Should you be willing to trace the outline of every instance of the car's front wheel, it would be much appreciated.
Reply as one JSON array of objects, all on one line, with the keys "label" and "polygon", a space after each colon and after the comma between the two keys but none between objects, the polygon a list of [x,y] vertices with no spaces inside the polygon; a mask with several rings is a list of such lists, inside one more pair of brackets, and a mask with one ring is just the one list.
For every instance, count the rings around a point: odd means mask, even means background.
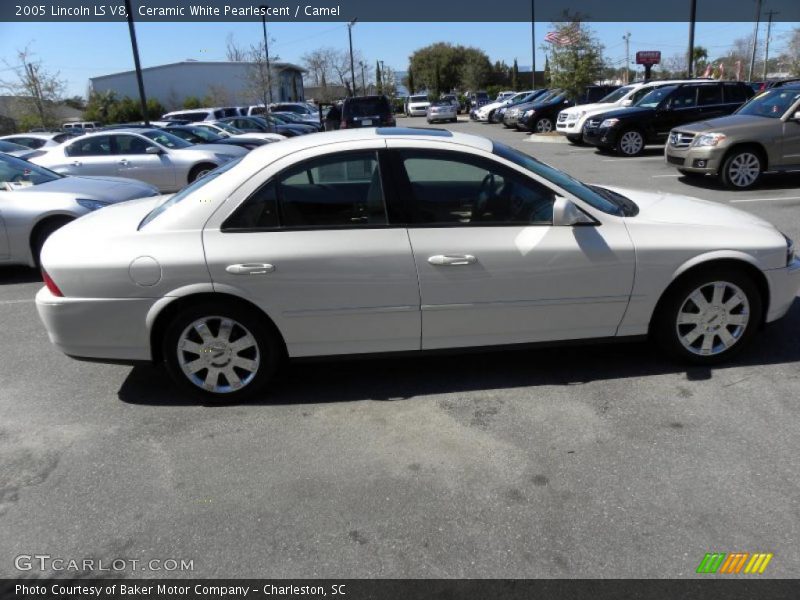
[{"label": "car's front wheel", "polygon": [[645,146],[645,140],[643,134],[639,131],[635,129],[631,129],[623,132],[620,135],[617,142],[616,149],[618,153],[624,156],[631,157],[637,156],[643,153]]},{"label": "car's front wheel", "polygon": [[553,121],[549,118],[544,117],[537,120],[535,124],[535,130],[536,134],[549,133],[553,131]]},{"label": "car's front wheel", "polygon": [[727,359],[744,348],[757,330],[762,318],[762,299],[756,284],[743,270],[725,266],[707,269],[687,275],[671,289],[660,304],[654,323],[654,335],[663,348],[674,356],[696,364],[714,364]]},{"label": "car's front wheel", "polygon": [[723,185],[730,189],[744,190],[752,187],[757,183],[761,176],[763,171],[763,166],[760,156],[752,150],[748,149],[743,149],[732,152],[726,159],[720,171],[720,178]]},{"label": "car's front wheel", "polygon": [[162,353],[168,371],[175,382],[185,389],[219,401],[234,401],[250,398],[264,387],[275,372],[281,356],[281,347],[274,332],[270,330],[265,318],[243,307],[210,303],[191,306],[177,314],[168,325],[163,338]]}]

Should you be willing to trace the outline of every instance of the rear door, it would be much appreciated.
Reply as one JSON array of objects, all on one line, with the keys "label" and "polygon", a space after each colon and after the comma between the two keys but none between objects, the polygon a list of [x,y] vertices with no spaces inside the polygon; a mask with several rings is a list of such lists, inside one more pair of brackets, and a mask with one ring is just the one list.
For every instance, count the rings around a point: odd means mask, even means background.
[{"label": "rear door", "polygon": [[722,84],[716,83],[698,85],[698,120],[706,120],[724,116],[733,112],[736,105],[731,105],[725,102],[723,95],[723,91]]},{"label": "rear door", "polygon": [[111,135],[94,135],[89,137],[81,138],[67,145],[64,150],[66,171],[72,175],[113,176],[118,176],[117,158],[113,155]]},{"label": "rear door", "polygon": [[216,290],[233,290],[261,307],[274,321],[286,340],[290,356],[301,356],[415,350],[420,348],[419,286],[406,227],[389,225],[383,191],[384,185],[378,156],[385,143],[378,139],[365,150],[363,141],[352,145],[353,150],[315,157],[319,150],[308,150],[283,159],[240,187],[227,202],[239,208],[229,217],[230,211],[219,210],[203,232],[209,270]]}]

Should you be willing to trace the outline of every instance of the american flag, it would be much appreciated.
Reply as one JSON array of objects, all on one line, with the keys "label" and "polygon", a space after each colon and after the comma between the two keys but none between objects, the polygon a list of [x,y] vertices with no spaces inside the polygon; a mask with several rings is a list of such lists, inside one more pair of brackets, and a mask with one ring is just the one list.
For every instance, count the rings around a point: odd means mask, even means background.
[{"label": "american flag", "polygon": [[571,45],[579,41],[580,33],[577,27],[573,27],[559,31],[548,32],[544,38],[546,42],[561,46]]}]

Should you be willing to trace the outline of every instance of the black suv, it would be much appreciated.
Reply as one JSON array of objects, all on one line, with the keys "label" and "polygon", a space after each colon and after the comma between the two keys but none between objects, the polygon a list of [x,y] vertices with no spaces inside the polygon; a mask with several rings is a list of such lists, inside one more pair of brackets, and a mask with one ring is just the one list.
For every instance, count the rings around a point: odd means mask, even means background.
[{"label": "black suv", "polygon": [[699,81],[662,87],[652,91],[631,107],[615,110],[597,115],[587,120],[583,133],[583,141],[606,150],[613,150],[624,156],[636,156],[643,152],[646,144],[664,144],[672,128],[697,121],[729,115],[754,95],[752,88],[744,82],[719,82]]},{"label": "black suv", "polygon": [[555,131],[556,118],[561,110],[574,106],[575,104],[569,97],[568,92],[561,90],[553,90],[545,97],[538,100],[519,117],[517,128],[524,131],[530,131],[534,133],[549,133]]},{"label": "black suv", "polygon": [[349,97],[345,99],[342,106],[341,129],[367,127],[394,127],[396,123],[392,110],[391,104],[385,95]]}]

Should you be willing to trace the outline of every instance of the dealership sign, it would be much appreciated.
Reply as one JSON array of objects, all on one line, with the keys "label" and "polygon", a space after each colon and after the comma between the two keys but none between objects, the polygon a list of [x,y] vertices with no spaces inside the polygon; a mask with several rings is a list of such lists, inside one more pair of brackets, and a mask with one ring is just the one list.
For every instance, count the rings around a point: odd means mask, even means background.
[{"label": "dealership sign", "polygon": [[660,64],[661,56],[661,51],[638,51],[636,54],[636,64],[643,65],[649,65]]}]

